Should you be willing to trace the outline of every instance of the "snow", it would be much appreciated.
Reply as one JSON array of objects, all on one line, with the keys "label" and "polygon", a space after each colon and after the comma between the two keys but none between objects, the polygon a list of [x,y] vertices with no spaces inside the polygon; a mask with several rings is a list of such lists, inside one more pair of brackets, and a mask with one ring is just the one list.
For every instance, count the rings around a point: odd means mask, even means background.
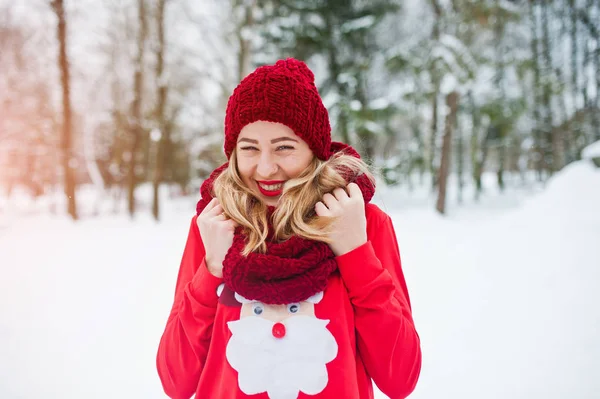
[{"label": "snow", "polygon": [[377,123],[369,120],[368,120],[364,122],[364,126],[368,131],[372,133],[381,135],[385,134],[386,131],[384,127]]},{"label": "snow", "polygon": [[447,34],[443,34],[440,38],[440,44],[446,47],[454,52],[454,53],[459,55],[461,59],[465,64],[471,71],[476,71],[478,68],[478,64],[473,58],[469,49],[464,43],[455,36]]},{"label": "snow", "polygon": [[358,100],[352,100],[350,103],[350,109],[353,111],[360,111],[362,108],[362,103]]},{"label": "snow", "polygon": [[[441,60],[447,67],[449,71],[449,73],[453,75],[454,79],[459,78],[466,79],[467,73],[457,58],[457,55],[453,51],[454,49],[449,48],[445,45],[440,43],[433,46],[430,56],[434,59],[436,58]],[[445,76],[449,74],[443,75]]]},{"label": "snow", "polygon": [[383,110],[391,106],[389,99],[384,97],[382,97],[371,101],[369,105],[369,108],[373,110]]},{"label": "snow", "polygon": [[342,32],[347,33],[354,31],[363,29],[367,29],[373,26],[376,22],[376,17],[372,15],[366,15],[368,16],[361,17],[349,22],[343,23],[340,29]]},{"label": "snow", "polygon": [[582,150],[582,158],[585,159],[589,159],[596,158],[600,157],[600,141],[596,141],[598,142],[593,143],[586,147]]},{"label": "snow", "polygon": [[[543,191],[522,198],[513,193],[497,194],[488,186],[481,205],[468,204],[462,209],[452,208],[449,216],[441,217],[418,197],[418,190],[409,197],[404,188],[381,188],[374,201],[390,214],[395,224],[416,323],[422,342],[424,367],[413,398],[500,399],[509,398],[595,398],[600,388],[597,372],[600,368],[600,244],[600,171],[583,160],[568,166],[549,181]],[[49,201],[10,203],[23,195],[0,200],[0,340],[0,397],[10,399],[48,398],[77,399],[84,397],[92,399],[164,398],[154,363],[155,352],[170,309],[178,266],[194,205],[194,198],[170,198],[165,194],[164,220],[158,224],[149,218],[149,187],[140,190],[142,213],[133,221],[122,215],[87,217],[76,223],[62,217],[41,213]],[[87,214],[92,196],[84,193],[80,197],[82,213]],[[493,176],[485,175],[485,186]]]},{"label": "snow", "polygon": [[[404,265],[417,264],[426,270],[408,269],[409,284],[413,281],[413,307],[423,343],[424,359],[423,375],[414,398],[442,397],[455,398],[557,398],[566,397],[595,398],[600,384],[593,371],[600,368],[600,342],[597,337],[600,329],[600,311],[597,307],[600,284],[600,213],[596,210],[600,199],[600,173],[586,163],[576,163],[552,179],[544,192],[527,201],[519,208],[486,223],[480,220],[441,222],[433,213],[411,214],[406,229],[398,225],[398,241],[403,244]],[[426,279],[428,288],[417,283]]]},{"label": "snow", "polygon": [[502,0],[499,2],[499,6],[503,9],[510,12],[517,14],[523,11],[521,7],[518,6],[520,5],[515,4],[516,2],[508,0]]}]

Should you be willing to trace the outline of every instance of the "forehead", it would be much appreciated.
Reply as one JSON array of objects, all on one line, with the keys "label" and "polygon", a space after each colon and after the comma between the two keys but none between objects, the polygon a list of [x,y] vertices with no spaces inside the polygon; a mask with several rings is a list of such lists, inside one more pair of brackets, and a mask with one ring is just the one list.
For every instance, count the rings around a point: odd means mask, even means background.
[{"label": "forehead", "polygon": [[263,139],[270,140],[274,138],[285,137],[289,137],[297,140],[301,140],[294,132],[293,130],[284,124],[264,121],[258,121],[247,125],[241,130],[238,139],[247,138],[257,140]]}]

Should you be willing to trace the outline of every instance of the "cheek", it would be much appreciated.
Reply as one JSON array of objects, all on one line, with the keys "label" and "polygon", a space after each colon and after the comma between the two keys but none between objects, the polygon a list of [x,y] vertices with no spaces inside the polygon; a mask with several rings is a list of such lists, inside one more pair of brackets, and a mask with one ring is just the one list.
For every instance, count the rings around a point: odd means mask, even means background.
[{"label": "cheek", "polygon": [[315,315],[314,304],[307,302],[302,302],[301,305],[300,311],[296,314],[298,315],[302,315],[307,316],[316,317]]},{"label": "cheek", "polygon": [[282,167],[289,178],[294,178],[301,174],[310,164],[312,158],[308,158],[301,156],[292,156],[282,163]]},{"label": "cheek", "polygon": [[247,304],[243,304],[241,307],[240,318],[242,318],[247,317],[252,315],[252,311],[251,306]]},{"label": "cheek", "polygon": [[247,161],[249,160],[238,159],[237,164],[238,173],[242,179],[246,182],[251,179],[253,170],[251,163]]}]

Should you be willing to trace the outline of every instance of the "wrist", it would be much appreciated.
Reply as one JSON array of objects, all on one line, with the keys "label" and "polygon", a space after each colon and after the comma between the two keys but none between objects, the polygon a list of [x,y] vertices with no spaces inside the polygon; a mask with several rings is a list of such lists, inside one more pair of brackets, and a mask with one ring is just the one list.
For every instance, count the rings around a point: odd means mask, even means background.
[{"label": "wrist", "polygon": [[332,246],[332,252],[333,250],[335,256],[341,256],[353,251],[354,250],[362,246],[367,243],[367,239],[366,238],[364,239],[354,241],[356,242],[346,244],[341,246],[335,245],[337,246]]},{"label": "wrist", "polygon": [[222,271],[222,267],[215,267],[215,262],[209,259],[210,258],[205,258],[205,263],[207,270],[208,268],[209,273],[218,278],[222,278],[223,276]]}]

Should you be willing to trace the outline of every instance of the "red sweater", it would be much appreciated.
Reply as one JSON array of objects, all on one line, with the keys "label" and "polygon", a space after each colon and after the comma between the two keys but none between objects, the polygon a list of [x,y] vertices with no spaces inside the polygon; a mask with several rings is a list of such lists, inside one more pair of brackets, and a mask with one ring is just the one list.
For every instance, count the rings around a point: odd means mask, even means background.
[{"label": "red sweater", "polygon": [[222,280],[209,273],[204,262],[205,252],[194,217],[192,221],[178,276],[174,303],[157,353],[157,368],[165,393],[172,399],[188,399],[195,393],[197,399],[294,399],[298,398],[333,399],[373,399],[372,379],[382,392],[392,399],[406,398],[413,390],[419,377],[421,366],[420,341],[412,319],[410,302],[402,269],[396,236],[390,217],[374,205],[369,203],[366,208],[368,242],[352,251],[337,258],[338,270],[331,276],[324,292],[301,303],[270,306],[246,300],[223,288]]}]

